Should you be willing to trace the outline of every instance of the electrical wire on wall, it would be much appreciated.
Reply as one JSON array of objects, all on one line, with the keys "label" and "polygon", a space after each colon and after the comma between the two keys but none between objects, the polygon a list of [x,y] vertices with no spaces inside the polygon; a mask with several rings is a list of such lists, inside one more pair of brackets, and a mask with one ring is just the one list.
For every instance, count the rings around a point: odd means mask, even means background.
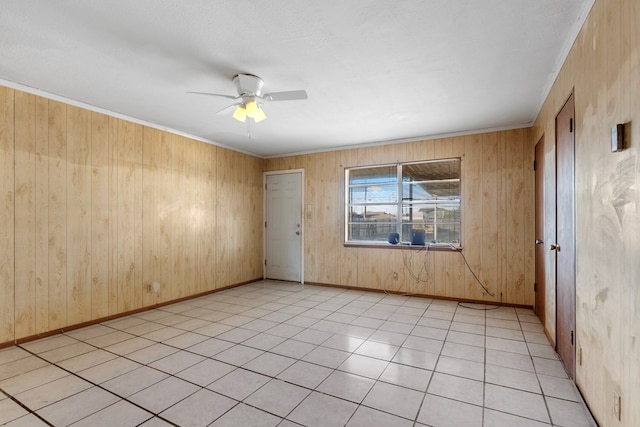
[{"label": "electrical wire on wall", "polygon": [[[429,272],[427,262],[428,260],[429,246],[427,245],[424,250],[420,249],[416,250],[403,250],[403,266],[405,270],[411,278],[417,283],[427,283],[429,280]],[[420,252],[424,252],[420,265],[420,269],[415,273],[413,266],[413,262],[415,255],[422,253]],[[406,255],[407,251],[409,254],[408,258]]]}]

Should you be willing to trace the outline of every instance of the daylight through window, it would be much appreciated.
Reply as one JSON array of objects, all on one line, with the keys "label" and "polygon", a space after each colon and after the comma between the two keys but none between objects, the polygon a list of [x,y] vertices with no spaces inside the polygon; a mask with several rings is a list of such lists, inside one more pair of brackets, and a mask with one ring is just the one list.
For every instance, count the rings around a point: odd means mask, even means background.
[{"label": "daylight through window", "polygon": [[417,231],[424,232],[426,243],[460,246],[461,222],[461,174],[460,159],[441,160],[361,167],[347,168],[345,172],[346,194],[346,203],[345,240],[349,243],[374,244],[387,242],[390,233],[399,233],[401,243],[411,243],[413,234]]}]

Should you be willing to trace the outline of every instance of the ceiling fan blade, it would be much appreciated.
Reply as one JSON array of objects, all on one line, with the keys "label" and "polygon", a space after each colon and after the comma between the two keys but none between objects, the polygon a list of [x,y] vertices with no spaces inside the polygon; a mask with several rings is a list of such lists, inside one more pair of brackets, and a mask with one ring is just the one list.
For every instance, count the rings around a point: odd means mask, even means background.
[{"label": "ceiling fan blade", "polygon": [[240,103],[236,103],[229,105],[218,111],[214,114],[219,115],[226,114],[234,110]]},{"label": "ceiling fan blade", "polygon": [[293,91],[288,91],[268,93],[264,94],[263,96],[264,100],[273,101],[300,100],[309,99],[305,90],[295,90]]},{"label": "ceiling fan blade", "polygon": [[205,95],[220,97],[231,99],[235,99],[234,100],[239,98],[239,96],[235,96],[222,94],[213,93],[199,92],[190,91],[186,93]]}]

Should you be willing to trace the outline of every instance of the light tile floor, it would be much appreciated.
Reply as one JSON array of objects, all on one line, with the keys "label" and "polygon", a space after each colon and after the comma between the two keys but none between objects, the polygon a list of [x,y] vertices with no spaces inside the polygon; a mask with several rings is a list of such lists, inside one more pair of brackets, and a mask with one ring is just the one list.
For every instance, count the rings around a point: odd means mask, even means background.
[{"label": "light tile floor", "polygon": [[547,340],[538,318],[529,310],[503,307],[482,311],[488,307],[415,297],[267,281],[262,281],[0,350],[0,424],[15,426],[167,426],[439,426],[595,426],[577,390]]}]

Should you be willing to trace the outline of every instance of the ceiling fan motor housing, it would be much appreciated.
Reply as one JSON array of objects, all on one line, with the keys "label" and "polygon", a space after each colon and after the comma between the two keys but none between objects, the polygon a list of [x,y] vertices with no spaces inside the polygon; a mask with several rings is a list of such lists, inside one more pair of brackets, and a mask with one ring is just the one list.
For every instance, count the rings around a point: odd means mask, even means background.
[{"label": "ceiling fan motor housing", "polygon": [[250,74],[238,74],[233,78],[233,82],[236,87],[238,94],[242,97],[261,97],[262,88],[264,83],[260,77]]}]

